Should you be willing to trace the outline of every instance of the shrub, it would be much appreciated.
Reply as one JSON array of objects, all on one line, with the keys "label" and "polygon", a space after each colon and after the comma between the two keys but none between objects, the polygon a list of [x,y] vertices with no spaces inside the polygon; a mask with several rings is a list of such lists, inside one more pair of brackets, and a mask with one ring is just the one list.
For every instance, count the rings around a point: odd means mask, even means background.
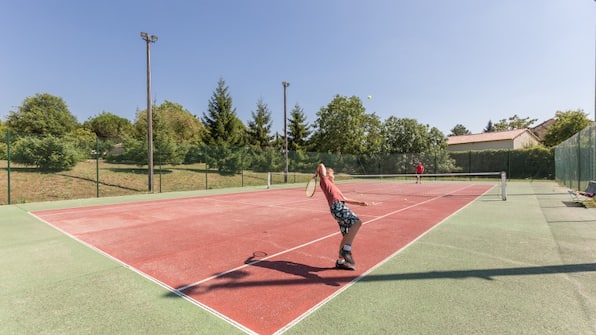
[{"label": "shrub", "polygon": [[58,171],[71,170],[76,164],[84,159],[83,153],[78,150],[72,142],[66,139],[50,136],[42,138],[34,137],[21,137],[15,142],[11,152],[11,161],[29,166],[34,166],[45,171]]}]

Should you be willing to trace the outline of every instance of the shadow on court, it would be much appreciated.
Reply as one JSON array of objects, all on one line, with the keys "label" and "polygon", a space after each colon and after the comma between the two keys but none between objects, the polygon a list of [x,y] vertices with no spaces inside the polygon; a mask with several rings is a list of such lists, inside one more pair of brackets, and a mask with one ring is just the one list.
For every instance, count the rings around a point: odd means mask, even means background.
[{"label": "shadow on court", "polygon": [[496,277],[511,276],[536,275],[588,272],[596,272],[596,263],[585,263],[581,264],[558,265],[546,266],[524,267],[469,270],[445,271],[436,271],[400,274],[375,275],[367,276],[360,280],[364,282],[394,280],[440,279],[451,279],[478,278],[488,280],[492,280]]},{"label": "shadow on court", "polygon": [[[322,284],[336,286],[354,281],[358,277],[346,271],[344,275],[323,278],[315,273],[336,269],[332,268],[319,268],[293,262],[283,261],[270,261],[264,260],[256,262],[250,257],[246,264],[267,269],[294,275],[298,278],[286,279],[256,280],[245,280],[250,277],[250,273],[241,270],[232,272],[215,279],[218,283],[190,287],[184,290],[184,294],[203,293],[221,289],[230,289],[250,287],[304,285]],[[510,276],[543,275],[569,273],[596,272],[596,263],[525,267],[467,270],[441,271],[370,275],[366,275],[358,280],[363,282],[397,281],[412,280],[445,279],[460,279],[477,278],[487,280],[493,280],[497,277]],[[175,292],[168,292],[167,297],[179,297]]]}]

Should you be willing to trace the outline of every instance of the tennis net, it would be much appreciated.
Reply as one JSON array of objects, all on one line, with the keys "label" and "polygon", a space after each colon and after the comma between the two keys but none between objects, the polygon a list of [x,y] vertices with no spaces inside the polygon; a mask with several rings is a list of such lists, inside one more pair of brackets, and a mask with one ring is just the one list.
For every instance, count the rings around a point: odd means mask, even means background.
[{"label": "tennis net", "polygon": [[[370,193],[402,195],[414,194],[423,195],[434,196],[451,193],[454,185],[472,185],[489,184],[494,185],[495,191],[491,193],[500,196],[502,200],[507,200],[507,180],[505,172],[482,172],[480,173],[450,173],[428,174],[423,174],[419,183],[425,187],[416,187],[406,186],[409,184],[417,184],[416,174],[385,174],[355,175],[339,173],[335,173],[335,182],[342,185],[342,192],[355,192],[363,194]],[[267,178],[267,188],[272,188],[273,186],[285,184],[305,184],[313,177],[313,173],[306,173],[290,172],[286,174],[282,172],[269,172]]]}]

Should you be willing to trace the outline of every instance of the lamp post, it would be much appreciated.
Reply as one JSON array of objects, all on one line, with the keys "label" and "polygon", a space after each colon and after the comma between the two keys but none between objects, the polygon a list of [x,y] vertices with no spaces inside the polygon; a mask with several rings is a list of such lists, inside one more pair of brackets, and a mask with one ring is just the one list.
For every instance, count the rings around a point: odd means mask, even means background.
[{"label": "lamp post", "polygon": [[287,88],[290,84],[289,82],[283,81],[282,83],[284,94],[284,157],[285,161],[284,166],[284,182],[287,183],[288,181],[288,150],[287,127],[287,97],[286,92]]},{"label": "lamp post", "polygon": [[155,43],[158,38],[156,35],[150,35],[145,32],[141,32],[140,35],[142,39],[146,41],[146,52],[147,74],[147,130],[148,174],[148,191],[153,193],[154,189],[153,149],[152,114],[151,105],[151,76],[150,53],[150,43]]}]

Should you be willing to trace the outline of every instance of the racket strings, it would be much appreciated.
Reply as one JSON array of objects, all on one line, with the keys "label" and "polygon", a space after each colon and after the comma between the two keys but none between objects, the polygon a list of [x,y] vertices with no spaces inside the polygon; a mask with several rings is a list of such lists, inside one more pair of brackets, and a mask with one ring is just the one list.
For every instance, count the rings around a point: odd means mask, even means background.
[{"label": "racket strings", "polygon": [[314,194],[316,190],[316,185],[317,181],[315,177],[312,177],[308,182],[306,186],[306,196],[308,197],[312,197]]}]

